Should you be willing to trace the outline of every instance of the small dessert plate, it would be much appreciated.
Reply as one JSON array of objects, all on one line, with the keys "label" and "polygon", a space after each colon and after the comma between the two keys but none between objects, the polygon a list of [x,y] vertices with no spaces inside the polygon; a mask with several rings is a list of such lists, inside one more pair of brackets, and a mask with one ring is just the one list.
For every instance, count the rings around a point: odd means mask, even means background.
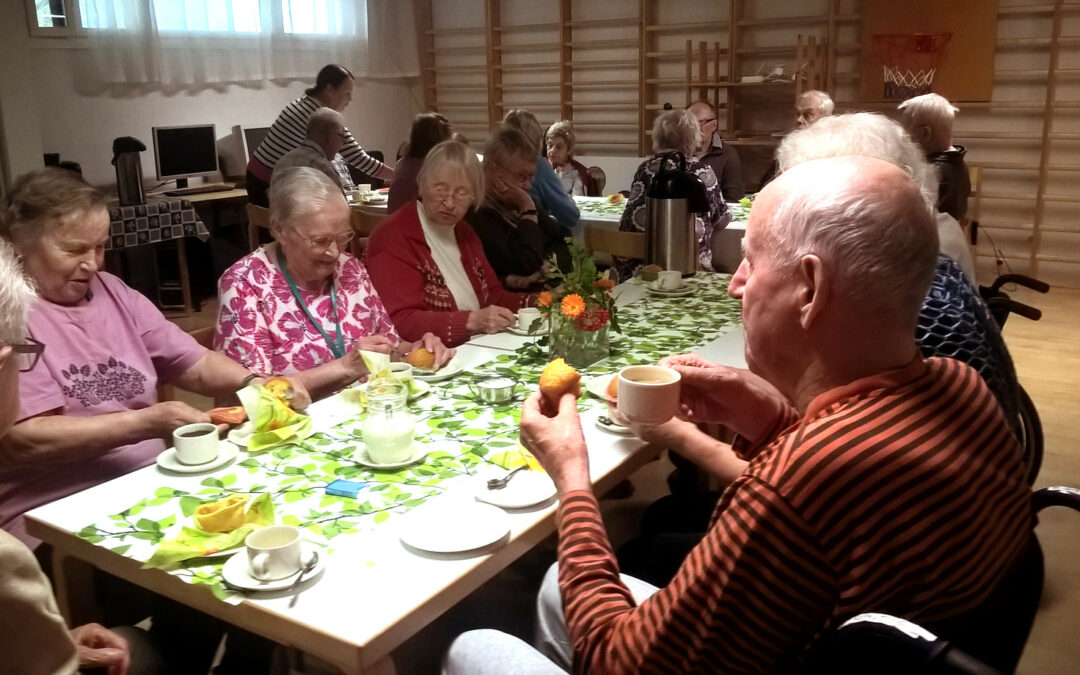
[{"label": "small dessert plate", "polygon": [[392,470],[402,468],[421,461],[427,456],[428,450],[427,445],[414,441],[411,454],[408,459],[397,462],[382,463],[373,461],[369,456],[366,447],[359,447],[354,455],[356,462],[366,467],[378,470]]},{"label": "small dessert plate", "polygon": [[158,455],[156,461],[160,468],[179,473],[199,473],[213,470],[224,466],[234,459],[239,455],[239,448],[231,442],[225,441],[219,441],[219,454],[214,460],[202,464],[194,465],[181,464],[176,458],[175,448],[169,448]]}]

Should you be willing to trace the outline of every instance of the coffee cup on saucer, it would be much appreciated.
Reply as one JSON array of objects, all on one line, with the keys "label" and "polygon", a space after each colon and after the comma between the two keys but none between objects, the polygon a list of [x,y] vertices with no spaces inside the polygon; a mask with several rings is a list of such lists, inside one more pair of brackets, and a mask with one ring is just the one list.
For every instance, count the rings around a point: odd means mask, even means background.
[{"label": "coffee cup on saucer", "polygon": [[517,314],[517,328],[522,331],[529,331],[534,322],[541,317],[540,309],[532,307],[527,307],[519,310]]},{"label": "coffee cup on saucer", "polygon": [[652,365],[624,367],[618,374],[618,394],[617,411],[630,422],[653,425],[665,423],[678,412],[681,386],[681,375],[672,368]]},{"label": "coffee cup on saucer", "polygon": [[411,364],[404,362],[392,362],[389,367],[391,372],[392,377],[408,386],[410,386],[413,380],[413,368]]},{"label": "coffee cup on saucer", "polygon": [[207,463],[217,459],[219,450],[219,440],[217,426],[211,423],[195,423],[182,426],[174,430],[172,434],[176,460],[181,464],[188,465],[197,465]]},{"label": "coffee cup on saucer", "polygon": [[261,581],[273,581],[285,578],[297,573],[301,568],[301,537],[299,528],[286,525],[272,525],[256,530],[247,536],[245,543],[249,562],[250,576]]},{"label": "coffee cup on saucer", "polygon": [[366,195],[372,191],[372,184],[362,184],[358,186],[358,188],[361,195]]},{"label": "coffee cup on saucer", "polygon": [[658,272],[656,286],[659,290],[672,291],[678,290],[683,286],[682,273],[679,271],[670,270]]}]

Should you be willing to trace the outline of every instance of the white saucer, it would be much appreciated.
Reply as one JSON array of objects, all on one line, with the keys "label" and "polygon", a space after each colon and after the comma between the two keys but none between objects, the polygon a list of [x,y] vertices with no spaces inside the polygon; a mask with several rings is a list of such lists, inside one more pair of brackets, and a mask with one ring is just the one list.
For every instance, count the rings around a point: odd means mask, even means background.
[{"label": "white saucer", "polygon": [[505,508],[526,508],[546,501],[554,497],[557,491],[554,483],[546,473],[532,470],[524,470],[515,475],[503,489],[491,490],[487,488],[487,479],[492,478],[500,478],[509,472],[501,467],[496,470],[482,471],[476,481],[474,487],[475,498],[479,501]]},{"label": "white saucer", "polygon": [[428,446],[414,440],[410,457],[406,460],[396,462],[382,463],[374,462],[369,458],[366,447],[358,447],[356,452],[354,458],[357,463],[372,469],[383,470],[390,470],[402,468],[421,461],[428,455]]},{"label": "white saucer", "polygon": [[170,448],[157,455],[156,462],[161,468],[178,473],[198,473],[217,469],[227,464],[238,456],[239,448],[231,442],[225,441],[219,441],[219,455],[213,460],[204,464],[192,465],[182,464],[176,459],[175,448]]},{"label": "white saucer", "polygon": [[613,420],[611,424],[606,424],[601,422],[598,415],[595,421],[596,425],[603,430],[610,433],[622,436],[633,436],[634,434],[633,430],[629,427],[616,423]]},{"label": "white saucer", "polygon": [[547,322],[543,321],[537,328],[537,332],[530,332],[519,328],[517,324],[513,324],[504,329],[508,332],[514,335],[532,337],[540,337],[547,334]]},{"label": "white saucer", "polygon": [[[297,572],[285,578],[272,581],[262,581],[251,576],[246,547],[242,548],[226,561],[222,568],[222,576],[228,584],[243,589],[255,591],[267,591],[284,590],[290,588],[296,579]],[[327,555],[314,545],[302,541],[301,561],[308,561],[313,552],[319,552],[319,559],[313,569],[305,575],[305,583],[319,575],[325,567]]]},{"label": "white saucer", "polygon": [[589,393],[603,401],[607,401],[611,400],[607,393],[607,388],[611,379],[617,377],[617,373],[613,374],[606,374],[585,378],[584,383],[585,388]]},{"label": "white saucer", "polygon": [[432,383],[445,380],[460,374],[463,370],[459,357],[455,356],[439,370],[431,372],[428,374],[414,368],[414,372],[413,376],[415,380]]},{"label": "white saucer", "polygon": [[663,297],[681,297],[693,294],[696,290],[695,286],[685,283],[680,288],[673,290],[660,289],[656,284],[658,282],[652,282],[645,286],[648,293]]},{"label": "white saucer", "polygon": [[430,501],[403,516],[399,531],[400,538],[407,545],[420,550],[437,553],[452,553],[468,551],[487,546],[500,540],[510,531],[510,519],[506,512],[494,506],[473,501],[462,501],[451,498]]},{"label": "white saucer", "polygon": [[254,432],[254,427],[252,422],[249,420],[230,430],[227,435],[227,439],[232,443],[242,448],[246,448],[250,439]]}]

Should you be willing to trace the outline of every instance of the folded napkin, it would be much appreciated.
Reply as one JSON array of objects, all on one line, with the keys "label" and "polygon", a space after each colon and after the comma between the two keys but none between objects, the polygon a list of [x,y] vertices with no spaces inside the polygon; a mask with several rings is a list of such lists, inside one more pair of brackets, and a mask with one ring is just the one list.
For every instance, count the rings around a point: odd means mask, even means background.
[{"label": "folded napkin", "polygon": [[492,463],[509,470],[523,465],[527,465],[529,471],[537,471],[544,472],[545,470],[533,454],[519,443],[516,449],[510,450],[492,455],[489,459]]},{"label": "folded napkin", "polygon": [[[367,384],[383,379],[391,379],[402,382],[407,385],[410,396],[419,393],[421,387],[414,378],[410,377],[403,379],[397,377],[390,368],[390,356],[384,353],[362,350],[359,351],[370,374]],[[366,407],[366,399],[364,403]]]},{"label": "folded napkin", "polygon": [[208,556],[239,546],[252,531],[274,523],[274,507],[269,494],[263,493],[253,497],[246,495],[234,495],[222,501],[200,505],[193,516],[197,527],[184,526],[177,537],[161,542],[150,559],[144,564],[143,568],[170,568],[182,561]]},{"label": "folded napkin", "polygon": [[253,423],[253,432],[248,442],[248,452],[258,452],[290,439],[303,440],[314,432],[310,417],[293,411],[285,402],[264,387],[258,386],[249,386],[236,393]]}]

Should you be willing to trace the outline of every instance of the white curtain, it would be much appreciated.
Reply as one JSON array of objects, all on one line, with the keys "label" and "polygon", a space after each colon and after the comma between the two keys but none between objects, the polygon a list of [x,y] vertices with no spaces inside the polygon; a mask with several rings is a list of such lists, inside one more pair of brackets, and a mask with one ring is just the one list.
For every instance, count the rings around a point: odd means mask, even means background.
[{"label": "white curtain", "polygon": [[[321,67],[329,63],[343,64],[360,77],[391,77],[414,76],[418,73],[415,32],[410,1],[401,0],[203,0],[78,0],[91,53],[90,72],[99,83],[178,86],[257,82],[274,79],[312,79]],[[380,33],[373,46],[369,41],[369,13],[375,18]],[[368,56],[377,49],[376,59]]]}]

